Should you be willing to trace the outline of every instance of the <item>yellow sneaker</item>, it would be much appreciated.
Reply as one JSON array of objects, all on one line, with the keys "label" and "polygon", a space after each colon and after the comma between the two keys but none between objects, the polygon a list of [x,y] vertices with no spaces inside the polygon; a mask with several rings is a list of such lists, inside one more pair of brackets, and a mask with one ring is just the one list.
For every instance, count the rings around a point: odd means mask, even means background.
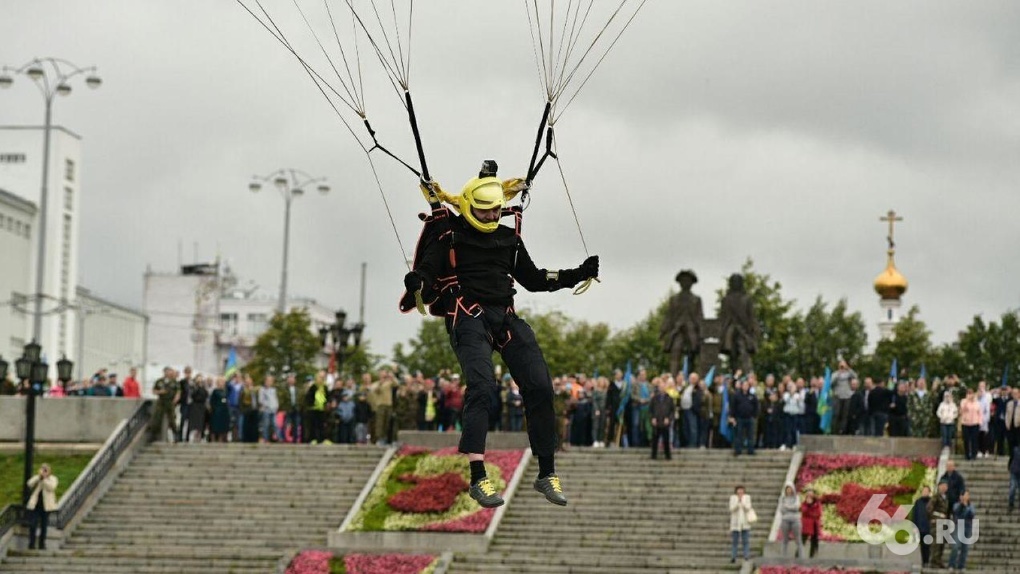
[{"label": "yellow sneaker", "polygon": [[535,490],[545,495],[546,499],[550,502],[557,505],[563,506],[567,505],[567,500],[561,487],[560,480],[554,473],[535,481],[534,486]]},{"label": "yellow sneaker", "polygon": [[483,507],[488,508],[495,508],[503,505],[504,501],[497,492],[495,486],[488,477],[482,479],[478,482],[470,486],[469,495]]}]

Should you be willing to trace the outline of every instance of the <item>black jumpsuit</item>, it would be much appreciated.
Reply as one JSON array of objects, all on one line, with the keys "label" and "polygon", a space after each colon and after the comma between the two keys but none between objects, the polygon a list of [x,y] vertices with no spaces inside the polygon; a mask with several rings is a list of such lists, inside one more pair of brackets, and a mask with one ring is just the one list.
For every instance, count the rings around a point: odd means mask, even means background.
[{"label": "black jumpsuit", "polygon": [[493,233],[484,233],[475,229],[459,215],[450,220],[450,231],[424,249],[415,269],[426,285],[441,284],[449,286],[441,295],[447,313],[446,324],[452,346],[457,356],[467,384],[464,400],[459,452],[484,454],[489,419],[496,404],[491,398],[498,390],[492,358],[494,349],[500,353],[521,391],[531,447],[536,456],[552,456],[557,446],[551,377],[545,360],[531,327],[513,312],[514,280],[530,292],[554,291],[563,287],[572,287],[582,279],[580,269],[565,270],[551,276],[546,270],[537,268],[514,229],[501,225]]}]

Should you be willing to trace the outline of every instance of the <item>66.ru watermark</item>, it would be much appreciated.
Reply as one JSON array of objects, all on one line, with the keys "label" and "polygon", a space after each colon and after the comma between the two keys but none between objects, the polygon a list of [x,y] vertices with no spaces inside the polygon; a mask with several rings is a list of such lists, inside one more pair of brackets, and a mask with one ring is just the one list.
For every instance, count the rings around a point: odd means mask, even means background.
[{"label": "66.ru watermark", "polygon": [[860,514],[856,524],[857,531],[862,540],[873,545],[885,545],[890,552],[904,557],[914,552],[922,541],[926,544],[939,543],[952,545],[958,541],[968,545],[975,543],[979,535],[979,519],[972,519],[969,534],[964,527],[964,521],[945,518],[932,519],[933,532],[922,537],[916,525],[907,519],[911,506],[902,504],[892,516],[880,507],[887,495],[883,494],[874,494]]}]

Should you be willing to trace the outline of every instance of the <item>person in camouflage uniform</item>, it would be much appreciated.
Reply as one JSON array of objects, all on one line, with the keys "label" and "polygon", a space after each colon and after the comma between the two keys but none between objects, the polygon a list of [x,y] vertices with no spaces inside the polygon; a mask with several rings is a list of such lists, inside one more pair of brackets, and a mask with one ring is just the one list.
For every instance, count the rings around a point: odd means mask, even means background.
[{"label": "person in camouflage uniform", "polygon": [[934,394],[926,391],[925,382],[922,378],[915,385],[915,389],[908,395],[908,417],[910,424],[910,432],[912,437],[923,438],[934,437],[935,422],[934,411],[932,404]]},{"label": "person in camouflage uniform", "polygon": [[153,414],[150,423],[150,436],[153,441],[168,440],[166,432],[168,428],[176,434],[175,413],[175,404],[179,395],[179,387],[173,368],[165,367],[163,376],[154,383],[153,391],[156,396],[156,401]]},{"label": "person in camouflage uniform", "polygon": [[567,405],[570,398],[570,391],[566,390],[564,382],[559,378],[553,379],[553,409],[556,422],[557,436],[557,448],[561,448],[567,436],[567,426],[568,422],[567,409]]},{"label": "person in camouflage uniform", "polygon": [[411,377],[407,376],[398,384],[393,409],[393,415],[397,431],[406,430],[414,430],[417,428],[418,410],[418,403],[417,392]]}]

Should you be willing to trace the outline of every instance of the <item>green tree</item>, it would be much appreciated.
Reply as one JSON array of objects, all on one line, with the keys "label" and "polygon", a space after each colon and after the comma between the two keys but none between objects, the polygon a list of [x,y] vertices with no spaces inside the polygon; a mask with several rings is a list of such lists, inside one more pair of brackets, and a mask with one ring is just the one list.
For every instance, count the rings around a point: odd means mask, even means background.
[{"label": "green tree", "polygon": [[985,380],[992,384],[999,382],[1007,365],[1010,366],[1010,382],[1016,381],[1017,360],[1020,359],[1020,312],[1013,310],[1003,314],[998,322],[992,321],[986,324],[982,317],[976,315],[972,322],[959,336],[958,341],[954,346],[962,356],[962,360],[954,371],[968,383]]},{"label": "green tree", "polygon": [[[795,318],[792,313],[794,301],[784,299],[782,295],[782,283],[772,280],[770,275],[757,272],[754,268],[753,260],[749,257],[742,266],[741,272],[744,276],[746,291],[753,301],[756,315],[761,327],[761,337],[758,343],[758,350],[753,359],[754,370],[759,374],[770,373],[783,374],[791,372],[796,368],[790,352],[793,344],[794,324]],[[718,289],[717,294],[717,317],[725,293],[725,289]]]},{"label": "green tree", "polygon": [[306,309],[294,309],[286,314],[275,313],[270,321],[269,328],[257,339],[253,349],[253,358],[245,367],[245,371],[252,376],[256,384],[260,384],[266,373],[279,375],[285,372],[295,372],[301,379],[316,372],[315,359],[320,350],[319,336],[311,331],[311,320]]},{"label": "green tree", "polygon": [[667,353],[663,352],[661,342],[659,338],[662,324],[669,304],[668,295],[642,320],[633,326],[617,333],[609,339],[605,355],[604,370],[599,373],[608,375],[610,370],[617,368],[624,369],[629,360],[635,372],[639,368],[646,367],[651,375],[667,371],[669,367],[669,358]]},{"label": "green tree", "polygon": [[459,371],[459,365],[446,331],[445,320],[441,318],[426,318],[421,322],[416,336],[409,341],[406,350],[403,343],[398,343],[394,345],[392,356],[395,364],[402,369],[409,372],[421,371],[425,376],[434,376],[444,369]]},{"label": "green tree", "polygon": [[358,375],[362,373],[375,371],[379,366],[382,360],[382,356],[371,352],[371,346],[369,341],[363,339],[358,347],[350,347],[344,352],[346,353],[342,367],[343,374],[351,374]]},{"label": "green tree", "polygon": [[884,381],[888,379],[893,360],[896,360],[901,376],[905,373],[908,377],[918,377],[923,363],[926,367],[936,357],[931,341],[931,332],[919,317],[920,311],[916,304],[906,313],[894,327],[893,338],[879,341],[870,360],[866,362],[864,372],[878,380]]},{"label": "green tree", "polygon": [[812,306],[804,313],[799,312],[791,319],[789,345],[787,353],[795,373],[805,377],[822,374],[826,365],[835,368],[836,360],[841,357],[851,364],[857,364],[862,355],[867,342],[866,328],[860,312],[849,313],[846,299],[841,299],[830,310],[819,294]]}]

